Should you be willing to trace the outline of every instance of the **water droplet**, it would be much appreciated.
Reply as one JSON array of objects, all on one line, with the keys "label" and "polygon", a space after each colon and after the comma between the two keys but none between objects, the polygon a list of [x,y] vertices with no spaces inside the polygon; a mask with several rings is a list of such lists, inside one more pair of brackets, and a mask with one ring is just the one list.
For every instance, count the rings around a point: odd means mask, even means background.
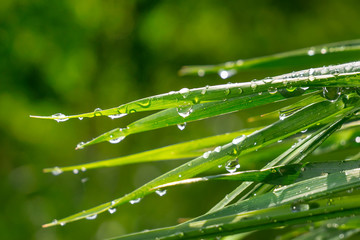
[{"label": "water droplet", "polygon": [[167,192],[166,188],[165,190],[156,190],[156,194],[158,194],[160,196],[164,196]]},{"label": "water droplet", "polygon": [[134,199],[129,201],[131,205],[132,204],[135,204],[140,202],[141,200],[141,198],[136,198],[138,199]]},{"label": "water droplet", "polygon": [[279,119],[282,120],[286,119],[287,118],[286,114],[282,113],[279,114]]},{"label": "water droplet", "polygon": [[202,156],[204,159],[206,159],[210,156],[211,152],[212,151],[209,151],[205,152]]},{"label": "water droplet", "polygon": [[87,170],[85,167],[81,167],[81,171],[84,172]]},{"label": "water droplet", "polygon": [[149,99],[145,99],[140,102],[137,103],[140,107],[145,108],[147,108],[151,106],[151,99],[147,98]]},{"label": "water droplet", "polygon": [[301,133],[305,133],[309,130],[307,129],[303,130],[302,129]]},{"label": "water droplet", "polygon": [[54,120],[58,122],[64,122],[70,119],[65,115],[61,113],[55,113],[57,114],[53,114],[52,117],[55,118]]},{"label": "water droplet", "polygon": [[251,87],[253,91],[255,91],[257,87],[257,84],[255,82],[251,82],[250,87]]},{"label": "water droplet", "polygon": [[229,173],[234,173],[239,167],[240,169],[240,164],[239,164],[237,159],[233,160],[230,160],[226,163],[225,168]]},{"label": "water droplet", "polygon": [[226,96],[230,94],[230,89],[228,88],[224,90],[225,97]]},{"label": "water droplet", "polygon": [[117,203],[113,200],[112,202],[111,200],[111,204],[112,206],[116,204]]},{"label": "water droplet", "polygon": [[271,94],[276,94],[277,92],[277,88],[271,87],[269,87],[268,92]]},{"label": "water droplet", "polygon": [[64,172],[58,167],[56,167],[52,170],[52,174],[56,176],[61,174],[62,173]]},{"label": "water droplet", "polygon": [[205,95],[209,87],[209,85],[206,85],[205,88],[202,89],[201,92],[202,95]]},{"label": "water droplet", "polygon": [[115,213],[117,209],[115,208],[109,208],[108,210],[110,214],[111,214]]},{"label": "water droplet", "polygon": [[327,99],[332,102],[336,101],[340,96],[341,94],[341,88],[335,87],[324,87],[323,90],[323,97]]},{"label": "water droplet", "polygon": [[243,65],[244,61],[240,59],[236,61],[236,65],[239,66]]},{"label": "water droplet", "polygon": [[221,150],[221,146],[217,146],[214,150],[216,152],[220,152]]},{"label": "water droplet", "polygon": [[120,114],[108,115],[109,118],[114,119],[120,118],[125,116],[128,114],[126,113],[122,113]]},{"label": "water droplet", "polygon": [[182,106],[177,108],[177,111],[180,116],[184,118],[188,117],[192,112],[193,110],[191,105],[187,106]]},{"label": "water droplet", "polygon": [[74,169],[73,172],[74,174],[78,174],[79,172],[79,170],[78,169]]},{"label": "water droplet", "polygon": [[82,178],[81,181],[83,183],[87,182],[88,180],[88,178]]},{"label": "water droplet", "polygon": [[177,176],[180,178],[183,176],[180,174]]},{"label": "water droplet", "polygon": [[183,89],[179,90],[179,93],[184,97],[182,98],[186,98],[189,94],[190,90],[187,88],[181,88]]},{"label": "water droplet", "polygon": [[280,139],[276,142],[280,143],[284,140]]},{"label": "water droplet", "polygon": [[77,144],[76,149],[83,149],[85,144],[84,142],[81,142]]},{"label": "water droplet", "polygon": [[360,143],[360,136],[357,136],[355,139],[356,144],[357,143]]},{"label": "water droplet", "polygon": [[94,116],[102,116],[102,112],[101,114],[102,109],[100,108],[96,108],[94,111]]},{"label": "water droplet", "polygon": [[243,141],[246,137],[245,135],[241,135],[243,136],[239,136],[233,139],[232,142],[235,146],[236,145]]},{"label": "water droplet", "polygon": [[218,74],[222,79],[226,79],[236,74],[238,72],[234,69],[230,69],[232,70],[219,70]]},{"label": "water droplet", "polygon": [[242,94],[243,93],[243,89],[242,88],[238,88],[239,94]]},{"label": "water droplet", "polygon": [[311,48],[312,49],[309,49],[307,53],[309,57],[310,56],[316,55],[315,54],[315,50]]},{"label": "water droplet", "polygon": [[177,126],[181,131],[185,129],[186,125],[186,122],[185,122],[181,124],[177,124]]},{"label": "water droplet", "polygon": [[65,226],[67,224],[64,222],[60,222],[61,227],[62,226]]},{"label": "water droplet", "polygon": [[83,120],[83,117],[78,117],[79,120]]},{"label": "water droplet", "polygon": [[197,73],[199,77],[204,77],[205,73],[206,72],[202,69],[199,69]]},{"label": "water droplet", "polygon": [[300,203],[296,203],[298,204],[292,204],[291,207],[291,211],[295,213],[296,212],[306,211],[310,209],[310,205],[308,204]]},{"label": "water droplet", "polygon": [[98,214],[92,214],[94,215],[90,215],[86,217],[86,219],[91,220],[92,220],[96,219],[97,215]]},{"label": "water droplet", "polygon": [[122,141],[125,137],[126,136],[121,136],[121,137],[113,139],[111,139],[110,138],[109,143],[116,144]]},{"label": "water droplet", "polygon": [[221,168],[222,166],[222,164],[221,164],[217,166],[219,167],[217,168]]},{"label": "water droplet", "polygon": [[58,222],[58,221],[59,220],[55,219],[50,223],[55,224],[59,223]]},{"label": "water droplet", "polygon": [[320,50],[321,54],[326,54],[328,50],[327,47],[324,47]]}]

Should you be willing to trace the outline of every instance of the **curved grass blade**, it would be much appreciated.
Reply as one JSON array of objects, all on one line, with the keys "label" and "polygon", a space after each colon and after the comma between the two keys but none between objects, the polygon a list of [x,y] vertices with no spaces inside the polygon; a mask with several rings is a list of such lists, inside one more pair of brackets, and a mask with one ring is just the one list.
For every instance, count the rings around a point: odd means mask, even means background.
[{"label": "curved grass blade", "polygon": [[[264,168],[269,168],[278,165],[284,165],[292,163],[298,163],[300,162],[311,153],[330,136],[349,118],[340,117],[342,118],[338,119],[333,123],[326,125],[320,129],[315,132],[311,138],[311,136],[300,140],[297,144],[294,145],[279,156],[267,164]],[[247,198],[252,194],[256,192],[258,189],[263,187],[263,184],[255,184],[251,182],[244,182],[212,208],[208,213],[216,211],[226,206],[237,197],[242,194],[247,193],[247,194],[242,196],[239,201],[243,200]]]},{"label": "curved grass blade", "polygon": [[[231,76],[242,70],[266,67],[278,67],[291,66],[303,64],[305,60],[307,64],[312,63],[318,64],[317,62],[322,59],[326,59],[330,57],[337,60],[339,53],[344,53],[348,57],[352,55],[357,60],[360,53],[360,39],[356,39],[356,40],[332,43],[286,52],[271,55],[267,56],[234,61],[216,65],[190,66],[184,66],[179,71],[179,75],[197,75],[201,77],[210,73],[218,73],[223,79]],[[320,56],[320,58],[316,57]]]},{"label": "curved grass blade", "polygon": [[[341,197],[341,200],[335,200],[329,206],[329,199],[318,200],[319,198],[330,197],[335,193],[358,187],[360,186],[360,169],[353,169],[321,176],[299,182],[283,187],[277,189],[271,192],[248,199],[213,213],[205,219],[200,219],[173,227],[142,233],[134,234],[117,239],[151,239],[155,235],[161,239],[187,239],[199,237],[207,237],[219,235],[223,236],[233,234],[237,232],[242,232],[261,229],[264,225],[271,224],[271,227],[277,226],[292,225],[295,219],[304,218],[315,221],[342,216],[349,216],[353,214],[360,214],[360,203],[355,197]],[[173,234],[181,232],[183,236],[177,236]]]},{"label": "curved grass blade", "polygon": [[273,143],[280,139],[290,136],[299,131],[314,125],[321,121],[326,121],[327,118],[338,114],[342,115],[351,111],[355,106],[359,107],[360,103],[359,97],[353,97],[349,96],[349,103],[345,106],[344,102],[340,99],[335,102],[325,101],[313,104],[297,112],[285,119],[276,122],[264,128],[245,137],[241,136],[242,142],[236,139],[235,144],[231,143],[222,146],[220,151],[214,151],[210,153],[194,159],[166,173],[151,181],[127,195],[123,197],[87,210],[62,219],[58,221],[43,225],[45,227],[59,225],[93,216],[135,199],[141,198],[148,194],[152,193],[151,189],[159,185],[178,180],[189,178],[197,175],[220,164],[223,164],[228,161],[236,159],[237,157]]},{"label": "curved grass blade", "polygon": [[139,153],[121,157],[105,160],[89,163],[72,166],[47,168],[42,171],[47,173],[57,171],[65,172],[70,171],[76,171],[80,169],[90,169],[106,167],[111,167],[118,166],[135,163],[140,163],[152,161],[157,161],[162,160],[191,158],[201,156],[205,152],[213,149],[218,146],[223,145],[229,142],[236,137],[240,135],[247,135],[261,128],[252,128],[224,134],[199,139],[185,142],[164,147]]},{"label": "curved grass blade", "polygon": [[50,116],[32,116],[30,117],[45,119],[53,119],[59,121],[65,121],[71,118],[82,118],[86,117],[91,118],[97,116],[109,116],[113,118],[124,116],[131,113],[145,111],[166,109],[169,108],[180,108],[179,111],[185,108],[190,108],[200,103],[204,103],[224,100],[243,96],[244,97],[258,93],[270,92],[272,94],[279,94],[276,89],[282,89],[287,88],[287,90],[282,91],[282,95],[289,96],[295,96],[304,92],[303,89],[295,89],[298,87],[324,87],[328,86],[345,87],[360,87],[360,62],[351,62],[343,64],[325,67],[308,69],[261,80],[243,83],[237,83],[227,84],[191,89],[183,89],[179,91],[154,96],[138,100],[109,109],[105,110],[98,109],[93,112],[68,116],[63,114],[57,114]]},{"label": "curved grass blade", "polygon": [[214,175],[202,177],[186,179],[179,181],[167,183],[154,188],[151,190],[156,190],[181,185],[216,180],[239,181],[248,181],[264,183],[275,185],[287,185],[318,176],[331,173],[358,168],[360,168],[360,161],[353,160],[351,161],[328,162],[297,164],[292,164],[257,170],[244,171],[232,173]]}]

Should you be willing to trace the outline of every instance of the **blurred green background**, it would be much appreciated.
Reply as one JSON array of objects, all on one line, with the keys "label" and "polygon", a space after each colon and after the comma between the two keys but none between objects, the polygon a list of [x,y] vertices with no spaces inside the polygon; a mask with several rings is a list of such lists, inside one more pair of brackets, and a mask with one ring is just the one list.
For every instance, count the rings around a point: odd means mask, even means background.
[{"label": "blurred green background", "polygon": [[207,0],[159,1],[81,0],[49,1],[37,0],[31,1],[1,0],[0,5],[0,108],[2,112],[0,119],[0,182],[1,190],[0,239],[100,239],[132,232],[176,224],[179,218],[194,217],[206,211],[232,189],[235,185],[214,183],[180,187],[170,190],[161,198],[155,194],[147,197],[138,204],[120,206],[115,214],[104,213],[92,221],[84,220],[61,227],[42,229],[41,225],[124,195],[148,181],[183,162],[181,161],[150,163],[89,171],[75,175],[68,172],[58,176],[42,173],[42,168],[77,164],[129,154],[197,138],[252,126],[245,120],[250,116],[263,112],[261,108],[188,124],[184,131],[172,127],[131,136],[119,144],[115,145],[104,143],[79,151],[73,150],[78,142],[87,140],[116,127],[124,127],[127,123],[146,115],[138,113],[115,121],[105,117],[96,119],[72,120],[62,123],[46,120],[29,119],[29,114],[48,115],[59,112],[71,114],[91,111],[98,107],[104,109],[143,97],[181,89],[222,83],[244,81],[267,76],[268,72],[249,72],[239,74],[225,81],[216,76],[204,77],[178,77],[177,72],[182,65],[218,63],[236,59],[253,57],[325,43],[359,38],[360,34],[360,1],[355,0],[349,1],[299,1],[219,1]]}]

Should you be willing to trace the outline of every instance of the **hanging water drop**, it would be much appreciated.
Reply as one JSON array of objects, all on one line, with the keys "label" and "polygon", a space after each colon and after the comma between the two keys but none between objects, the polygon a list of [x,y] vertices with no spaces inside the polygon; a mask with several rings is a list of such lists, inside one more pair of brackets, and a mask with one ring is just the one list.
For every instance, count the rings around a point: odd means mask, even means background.
[{"label": "hanging water drop", "polygon": [[78,117],[79,120],[83,120],[83,117]]},{"label": "hanging water drop", "polygon": [[250,87],[251,87],[253,91],[255,91],[257,87],[257,84],[253,81],[252,83],[251,81]]},{"label": "hanging water drop", "polygon": [[115,213],[117,209],[115,208],[109,208],[108,210],[110,214],[111,214]]},{"label": "hanging water drop", "polygon": [[83,149],[85,144],[84,142],[81,142],[77,144],[76,149],[76,150],[81,149]]},{"label": "hanging water drop", "polygon": [[102,116],[102,112],[101,114],[102,109],[100,108],[96,108],[94,111],[94,116]]},{"label": "hanging water drop", "polygon": [[74,174],[78,174],[79,172],[79,170],[78,169],[74,169],[73,172]]},{"label": "hanging water drop", "polygon": [[239,167],[240,169],[240,164],[239,164],[237,159],[233,160],[230,160],[226,163],[225,168],[229,173],[234,173]]},{"label": "hanging water drop", "polygon": [[232,142],[235,146],[236,145],[243,141],[246,137],[245,135],[241,135],[243,136],[239,136],[233,139]]},{"label": "hanging water drop", "polygon": [[273,95],[274,94],[278,93],[277,92],[277,88],[271,87],[269,87],[268,92]]},{"label": "hanging water drop", "polygon": [[111,139],[110,138],[109,143],[116,144],[122,141],[125,137],[126,136],[121,136],[121,137],[113,139]]},{"label": "hanging water drop", "polygon": [[56,176],[61,174],[62,173],[64,172],[58,167],[54,167],[53,171],[52,169],[52,174]]},{"label": "hanging water drop", "polygon": [[164,196],[167,192],[167,190],[165,189],[163,190],[156,190],[156,194],[158,194],[160,196]]},{"label": "hanging water drop", "polygon": [[109,118],[114,119],[120,118],[125,116],[128,114],[126,113],[122,113],[120,114],[108,115]]},{"label": "hanging water drop", "polygon": [[62,226],[65,226],[67,224],[64,222],[60,222],[61,227]]},{"label": "hanging water drop", "polygon": [[184,118],[188,117],[192,112],[193,110],[191,105],[187,106],[182,106],[177,108],[177,111],[180,116]]},{"label": "hanging water drop", "polygon": [[189,94],[190,90],[187,88],[181,88],[183,89],[179,90],[179,93],[184,97],[182,98],[186,98]]},{"label": "hanging water drop", "polygon": [[92,214],[94,215],[90,215],[86,217],[86,219],[91,220],[92,220],[96,219],[97,215],[98,214]]},{"label": "hanging water drop", "polygon": [[132,204],[135,204],[140,202],[141,200],[141,198],[136,198],[138,199],[134,199],[129,201],[131,205]]},{"label": "hanging water drop", "polygon": [[114,201],[115,200],[111,201],[111,206],[115,205],[117,203]]},{"label": "hanging water drop", "polygon": [[58,122],[64,122],[70,119],[65,115],[61,113],[55,113],[57,114],[53,114],[52,117],[55,118],[54,120]]},{"label": "hanging water drop", "polygon": [[181,131],[185,129],[186,125],[186,122],[185,122],[181,124],[177,124],[177,126]]},{"label": "hanging water drop", "polygon": [[211,152],[212,151],[208,151],[204,153],[202,157],[205,159],[206,159],[210,156]]},{"label": "hanging water drop", "polygon": [[323,97],[327,99],[332,102],[336,101],[340,96],[341,94],[341,88],[335,87],[324,87],[323,90]]}]

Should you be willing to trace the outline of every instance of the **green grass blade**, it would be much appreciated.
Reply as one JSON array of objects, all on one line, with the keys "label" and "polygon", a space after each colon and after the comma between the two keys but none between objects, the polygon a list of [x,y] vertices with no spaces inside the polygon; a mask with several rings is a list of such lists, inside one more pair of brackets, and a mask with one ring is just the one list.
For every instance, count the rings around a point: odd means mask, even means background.
[{"label": "green grass blade", "polygon": [[234,132],[194,140],[172,145],[160,148],[139,153],[121,157],[105,160],[89,163],[72,166],[47,168],[42,171],[47,173],[57,171],[55,172],[59,172],[76,171],[80,169],[86,169],[86,170],[105,167],[111,167],[124,165],[129,164],[163,160],[176,159],[192,158],[200,156],[205,152],[213,149],[218,146],[223,145],[231,141],[236,137],[240,135],[247,135],[261,128],[253,128],[251,129],[246,129]]},{"label": "green grass blade", "polygon": [[154,96],[138,100],[113,108],[105,110],[98,109],[93,112],[68,116],[56,114],[51,116],[32,116],[30,117],[45,119],[53,119],[59,121],[65,121],[71,118],[81,118],[86,117],[91,118],[97,116],[109,116],[113,118],[120,117],[130,113],[171,108],[186,108],[190,108],[200,103],[205,103],[240,97],[244,97],[258,93],[264,93],[269,91],[272,94],[277,95],[277,89],[282,89],[287,88],[288,90],[281,91],[283,95],[296,96],[304,90],[296,90],[297,86],[305,88],[310,87],[339,86],[338,87],[360,87],[360,62],[352,62],[343,64],[325,67],[308,69],[261,80],[243,83],[238,83],[226,84],[200,88],[182,90]]},{"label": "green grass blade", "polygon": [[[230,206],[212,214],[206,219],[198,219],[197,221],[168,228],[142,233],[133,234],[127,237],[125,236],[116,239],[150,239],[155,235],[161,239],[189,239],[199,237],[207,237],[219,235],[223,236],[241,232],[250,231],[255,229],[259,230],[265,226],[270,227],[290,225],[307,222],[305,220],[316,221],[343,216],[348,216],[356,214],[360,214],[360,202],[354,197],[343,197],[334,201],[329,206],[329,199],[318,199],[324,197],[330,197],[335,193],[358,187],[360,186],[360,169],[353,169],[351,170],[343,171],[317,177],[306,180],[287,186],[279,188],[271,192],[243,201],[240,203]],[[181,236],[174,235],[180,232]]]},{"label": "green grass blade", "polygon": [[[226,78],[242,70],[267,67],[279,67],[300,65],[308,64],[318,64],[319,61],[331,58],[330,60],[337,62],[340,53],[348,57],[353,55],[354,59],[358,59],[360,48],[360,39],[356,39],[356,40],[341,42],[327,44],[281,53],[266,56],[242,60],[215,65],[191,66],[185,66],[180,69],[179,74],[182,75],[194,75],[203,76],[210,73],[218,73],[222,78]],[[323,64],[323,62],[319,64]]]},{"label": "green grass blade", "polygon": [[297,112],[285,119],[276,122],[264,128],[245,137],[241,137],[242,141],[236,141],[236,144],[230,143],[222,146],[220,151],[214,151],[207,155],[199,157],[168,172],[144,185],[131,193],[121,198],[115,200],[65,218],[55,222],[43,225],[46,227],[67,223],[95,215],[103,212],[135,199],[141,198],[148,194],[152,193],[151,189],[159,185],[174,181],[193,177],[211,168],[237,158],[239,156],[255,150],[292,135],[297,132],[312,126],[325,119],[338,114],[343,115],[353,110],[355,106],[359,106],[360,102],[359,97],[353,97],[349,96],[349,99],[345,109],[345,103],[340,99],[335,102],[325,101],[313,104]]}]

